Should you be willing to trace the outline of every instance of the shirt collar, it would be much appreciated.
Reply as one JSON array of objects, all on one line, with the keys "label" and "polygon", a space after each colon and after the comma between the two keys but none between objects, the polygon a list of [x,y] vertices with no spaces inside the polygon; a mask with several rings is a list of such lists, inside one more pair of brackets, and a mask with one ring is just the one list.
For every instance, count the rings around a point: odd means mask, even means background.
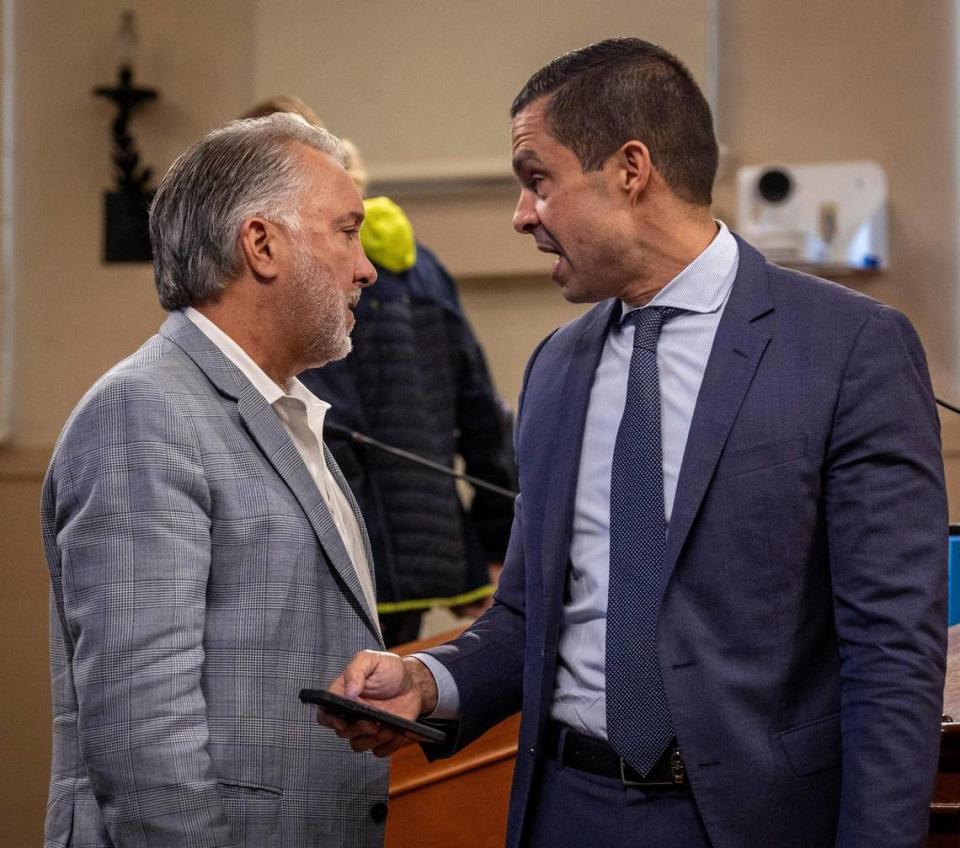
[{"label": "shirt collar", "polygon": [[270,405],[287,397],[299,400],[309,409],[321,413],[329,409],[329,405],[317,398],[295,377],[287,381],[285,391],[267,375],[259,365],[228,335],[212,321],[192,307],[187,307],[183,312],[227,358],[234,365],[238,368]]},{"label": "shirt collar", "polygon": [[[672,307],[695,313],[712,313],[721,308],[730,292],[736,273],[739,256],[739,249],[736,241],[725,224],[718,220],[718,232],[707,248],[655,295],[648,305]],[[642,307],[630,306],[621,300],[621,318],[630,312]]]}]

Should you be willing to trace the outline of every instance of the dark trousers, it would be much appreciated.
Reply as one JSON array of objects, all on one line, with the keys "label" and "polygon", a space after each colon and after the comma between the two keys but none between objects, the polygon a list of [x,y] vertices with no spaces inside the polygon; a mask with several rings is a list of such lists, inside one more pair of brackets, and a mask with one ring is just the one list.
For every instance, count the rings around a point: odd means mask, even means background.
[{"label": "dark trousers", "polygon": [[660,788],[647,790],[623,786],[619,780],[594,775],[559,764],[551,758],[544,766],[530,811],[524,845],[528,848],[678,848],[710,848],[710,843],[689,789]]}]

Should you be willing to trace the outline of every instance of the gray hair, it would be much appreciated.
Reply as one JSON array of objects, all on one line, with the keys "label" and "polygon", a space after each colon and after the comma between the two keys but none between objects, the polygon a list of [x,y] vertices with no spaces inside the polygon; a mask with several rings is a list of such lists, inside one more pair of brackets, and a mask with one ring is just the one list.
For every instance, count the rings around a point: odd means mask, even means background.
[{"label": "gray hair", "polygon": [[162,181],[150,208],[150,234],[154,259],[154,274],[161,307],[172,310],[213,300],[241,273],[243,265],[237,242],[243,222],[252,217],[261,217],[299,230],[299,206],[304,185],[303,167],[294,145],[298,143],[323,152],[345,166],[347,157],[339,140],[328,131],[311,125],[299,116],[280,112],[266,117],[234,121],[208,134],[176,159]]}]

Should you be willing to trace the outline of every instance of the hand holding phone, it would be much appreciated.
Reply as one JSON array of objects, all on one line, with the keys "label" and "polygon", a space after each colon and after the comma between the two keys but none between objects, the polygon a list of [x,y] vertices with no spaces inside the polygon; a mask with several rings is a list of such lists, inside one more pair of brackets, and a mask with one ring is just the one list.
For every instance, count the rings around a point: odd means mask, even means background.
[{"label": "hand holding phone", "polygon": [[372,721],[389,728],[414,741],[436,743],[443,743],[447,741],[447,735],[444,731],[419,721],[414,721],[338,695],[328,690],[304,689],[299,692],[299,697],[302,702],[316,705],[328,713],[349,722],[364,720]]}]

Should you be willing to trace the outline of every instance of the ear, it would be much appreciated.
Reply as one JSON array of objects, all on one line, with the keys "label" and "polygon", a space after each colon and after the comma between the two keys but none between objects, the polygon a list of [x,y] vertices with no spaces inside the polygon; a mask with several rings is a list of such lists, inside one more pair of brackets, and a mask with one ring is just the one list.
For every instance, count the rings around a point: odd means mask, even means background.
[{"label": "ear", "polygon": [[249,218],[242,223],[239,239],[240,248],[248,266],[256,278],[265,281],[271,281],[279,275],[278,253],[280,234],[275,224],[261,218]]},{"label": "ear", "polygon": [[631,204],[636,205],[649,184],[653,168],[649,150],[645,144],[636,140],[630,140],[622,145],[611,157],[616,169],[617,184],[628,196]]}]

